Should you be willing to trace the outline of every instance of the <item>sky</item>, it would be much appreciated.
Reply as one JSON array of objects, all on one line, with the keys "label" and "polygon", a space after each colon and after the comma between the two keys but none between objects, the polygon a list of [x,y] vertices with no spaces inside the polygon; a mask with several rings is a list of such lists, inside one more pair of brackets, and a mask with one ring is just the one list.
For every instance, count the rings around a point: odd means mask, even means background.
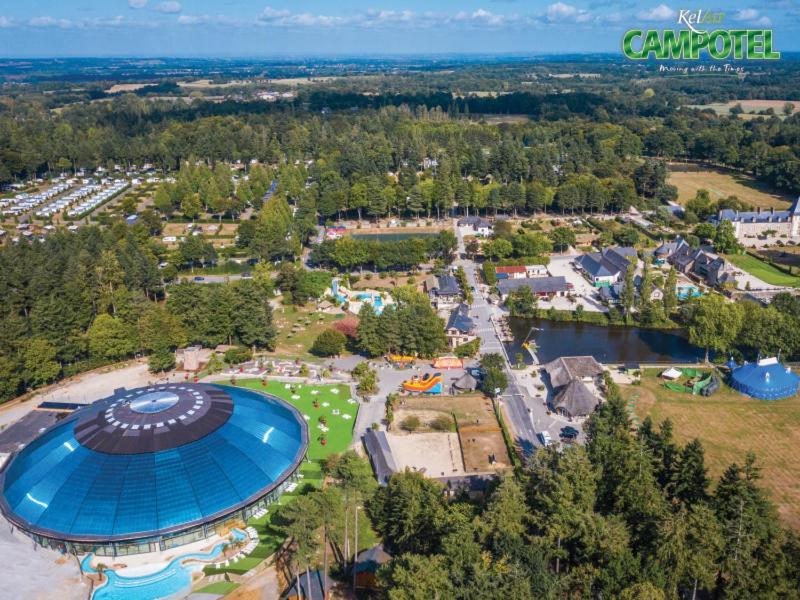
[{"label": "sky", "polygon": [[231,0],[0,0],[0,57],[57,57],[154,56],[239,57],[419,54],[452,53],[555,53],[619,51],[623,31],[633,28],[677,28],[678,10],[700,8],[725,14],[721,28],[774,29],[774,47],[781,51],[800,51],[800,0],[730,0],[715,7],[704,2],[676,4],[673,0],[459,0],[339,0],[333,1]]}]

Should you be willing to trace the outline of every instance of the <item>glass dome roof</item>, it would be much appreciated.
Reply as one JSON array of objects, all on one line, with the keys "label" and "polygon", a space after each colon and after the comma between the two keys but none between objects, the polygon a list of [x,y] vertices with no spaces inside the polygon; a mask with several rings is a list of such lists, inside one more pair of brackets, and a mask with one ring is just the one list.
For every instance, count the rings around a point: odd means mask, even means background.
[{"label": "glass dome roof", "polygon": [[183,530],[223,516],[253,502],[277,486],[297,468],[306,451],[308,436],[306,423],[295,408],[276,398],[247,389],[200,384],[173,385],[121,391],[74,413],[42,434],[17,454],[2,475],[2,495],[0,505],[8,518],[24,529],[52,538],[76,541],[130,540]]}]

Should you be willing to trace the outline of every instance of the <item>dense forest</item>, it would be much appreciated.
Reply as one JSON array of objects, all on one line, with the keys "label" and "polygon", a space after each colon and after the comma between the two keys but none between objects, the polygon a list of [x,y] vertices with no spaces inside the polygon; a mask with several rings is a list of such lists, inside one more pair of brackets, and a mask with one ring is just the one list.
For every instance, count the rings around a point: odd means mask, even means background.
[{"label": "dense forest", "polygon": [[527,465],[497,481],[484,500],[462,495],[448,502],[439,483],[411,470],[393,475],[385,487],[376,487],[368,464],[351,453],[330,459],[325,468],[332,485],[304,496],[280,510],[275,521],[290,540],[289,572],[299,578],[308,566],[316,567],[321,545],[347,548],[348,531],[343,524],[361,502],[372,524],[393,559],[378,572],[385,597],[395,600],[430,599],[517,599],[616,598],[621,600],[797,598],[800,588],[800,539],[781,527],[774,507],[759,485],[759,467],[752,454],[729,466],[717,481],[708,476],[702,444],[696,439],[681,446],[674,439],[670,421],[656,425],[647,419],[633,435],[625,404],[613,382],[608,381],[608,398],[587,423],[588,444],[557,450],[553,447],[539,450]]}]

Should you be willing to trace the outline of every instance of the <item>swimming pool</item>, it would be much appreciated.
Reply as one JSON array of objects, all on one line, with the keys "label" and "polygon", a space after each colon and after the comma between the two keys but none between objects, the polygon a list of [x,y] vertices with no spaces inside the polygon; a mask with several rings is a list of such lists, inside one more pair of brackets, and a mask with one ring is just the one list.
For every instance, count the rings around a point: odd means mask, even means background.
[{"label": "swimming pool", "polygon": [[[201,562],[193,562],[187,565],[185,561],[200,561],[210,562],[222,554],[224,547],[233,542],[220,542],[209,553],[192,553],[175,558],[163,569],[155,573],[136,577],[126,577],[118,575],[114,570],[108,569],[104,571],[106,582],[93,591],[92,600],[154,600],[176,596],[182,592],[188,592],[192,582],[192,574],[206,566]],[[91,565],[92,554],[88,554],[81,563],[83,571],[89,573],[98,572]],[[234,541],[241,541],[247,538],[247,534],[235,528],[232,532]]]}]

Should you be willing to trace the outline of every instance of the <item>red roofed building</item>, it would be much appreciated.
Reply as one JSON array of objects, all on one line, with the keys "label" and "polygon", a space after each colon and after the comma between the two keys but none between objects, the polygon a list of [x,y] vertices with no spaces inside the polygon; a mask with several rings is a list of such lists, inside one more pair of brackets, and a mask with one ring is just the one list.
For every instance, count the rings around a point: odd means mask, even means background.
[{"label": "red roofed building", "polygon": [[525,266],[497,266],[495,269],[497,275],[505,274],[507,276],[502,278],[514,279],[525,278],[527,275],[527,271]]}]

